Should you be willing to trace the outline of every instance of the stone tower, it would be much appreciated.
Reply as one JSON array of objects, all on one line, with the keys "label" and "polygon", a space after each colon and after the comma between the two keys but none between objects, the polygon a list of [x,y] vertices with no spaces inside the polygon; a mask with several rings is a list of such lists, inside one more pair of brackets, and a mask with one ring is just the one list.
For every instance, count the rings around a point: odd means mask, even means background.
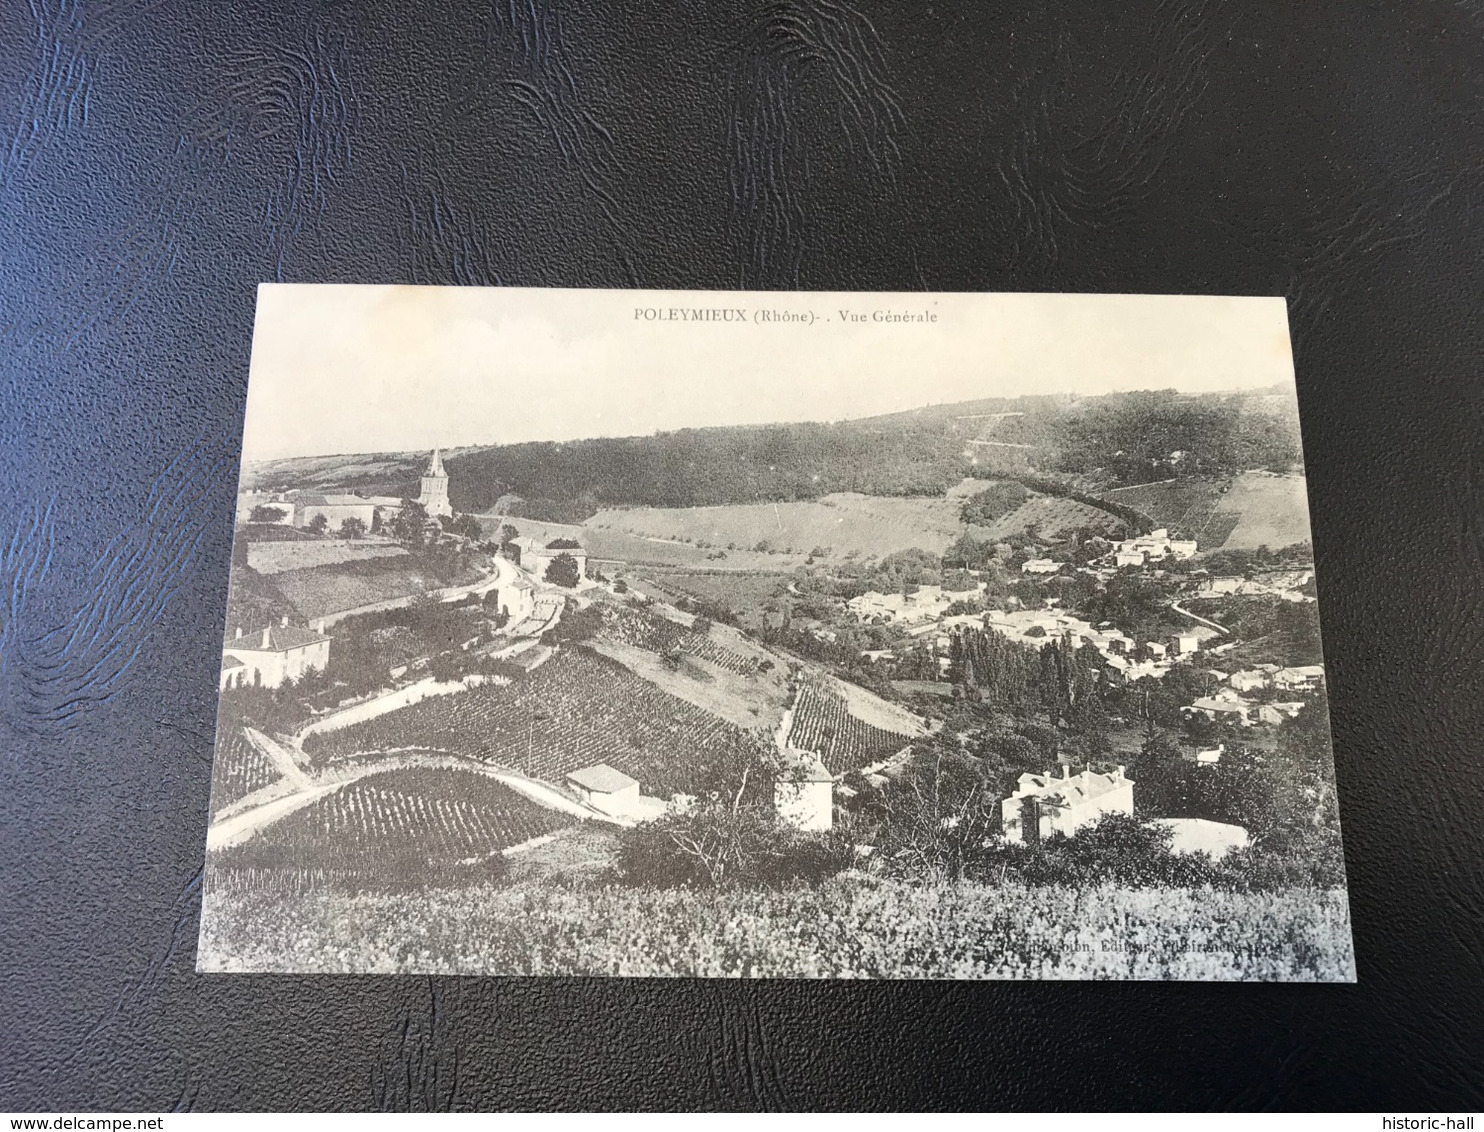
[{"label": "stone tower", "polygon": [[418,501],[423,505],[430,517],[452,516],[453,512],[448,496],[448,477],[441,459],[440,451],[435,448],[429,465],[421,480],[421,490]]}]

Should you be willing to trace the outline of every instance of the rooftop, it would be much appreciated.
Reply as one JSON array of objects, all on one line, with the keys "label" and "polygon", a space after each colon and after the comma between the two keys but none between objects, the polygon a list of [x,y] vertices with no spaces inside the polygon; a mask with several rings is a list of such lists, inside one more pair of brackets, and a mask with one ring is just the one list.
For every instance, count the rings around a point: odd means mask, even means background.
[{"label": "rooftop", "polygon": [[1098,797],[1132,781],[1120,773],[1102,774],[1085,770],[1077,774],[1061,777],[1051,774],[1022,774],[1018,781],[1018,787],[1013,797],[1040,797],[1048,801],[1059,799],[1069,805],[1077,805]]},{"label": "rooftop", "polygon": [[224,648],[246,651],[281,652],[331,640],[328,636],[311,630],[290,626],[273,626],[264,631],[256,631],[228,641]]},{"label": "rooftop", "polygon": [[594,792],[603,793],[613,793],[639,785],[637,781],[605,763],[600,763],[569,773],[566,777],[568,781]]}]

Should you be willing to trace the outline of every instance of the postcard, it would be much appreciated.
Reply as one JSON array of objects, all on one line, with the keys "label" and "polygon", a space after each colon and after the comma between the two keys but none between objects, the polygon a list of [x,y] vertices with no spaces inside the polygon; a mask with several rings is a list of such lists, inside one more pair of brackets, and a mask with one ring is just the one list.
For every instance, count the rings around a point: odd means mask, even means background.
[{"label": "postcard", "polygon": [[198,963],[201,971],[822,978],[1353,981],[1355,977],[1297,399],[1285,303],[1279,298],[1051,294],[703,292],[263,284],[258,293],[222,665]]}]

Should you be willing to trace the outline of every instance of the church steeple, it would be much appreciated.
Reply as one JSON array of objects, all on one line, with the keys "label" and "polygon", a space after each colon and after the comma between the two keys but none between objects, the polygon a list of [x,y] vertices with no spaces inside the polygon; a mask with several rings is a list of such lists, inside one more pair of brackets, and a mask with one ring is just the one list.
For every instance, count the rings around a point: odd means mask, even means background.
[{"label": "church steeple", "polygon": [[435,448],[426,472],[421,479],[421,491],[419,499],[430,516],[452,516],[453,512],[448,496],[448,477],[444,467],[439,449]]}]

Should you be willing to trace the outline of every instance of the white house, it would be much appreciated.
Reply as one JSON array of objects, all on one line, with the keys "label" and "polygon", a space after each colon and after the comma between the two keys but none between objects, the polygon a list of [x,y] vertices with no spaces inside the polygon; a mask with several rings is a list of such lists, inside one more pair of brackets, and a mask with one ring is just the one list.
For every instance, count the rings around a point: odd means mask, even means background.
[{"label": "white house", "polygon": [[1184,632],[1170,636],[1169,641],[1170,651],[1177,656],[1190,656],[1199,650],[1201,638],[1197,634],[1190,632]]},{"label": "white house", "polygon": [[1228,692],[1215,696],[1199,698],[1182,710],[1182,714],[1189,715],[1199,713],[1214,721],[1237,723],[1242,726],[1250,726],[1254,721],[1251,716],[1253,703],[1233,693]]},{"label": "white house", "polygon": [[1100,774],[1086,770],[1074,776],[1064,764],[1061,777],[1050,774],[1021,774],[1015,793],[1002,801],[1002,830],[1006,840],[1026,844],[1042,841],[1057,833],[1072,836],[1082,827],[1095,821],[1104,813],[1115,812],[1133,815],[1133,780],[1127,778],[1121,765],[1111,774]]},{"label": "white house", "polygon": [[605,763],[600,763],[568,773],[565,781],[584,802],[603,813],[616,817],[642,821],[660,816],[665,811],[665,804],[659,799],[642,795],[639,782]]},{"label": "white house", "polygon": [[1194,556],[1197,550],[1197,542],[1193,540],[1170,539],[1167,528],[1157,528],[1148,534],[1125,540],[1118,544],[1115,561],[1118,566],[1139,564],[1146,559],[1162,559],[1168,557],[1179,559],[1188,559]]},{"label": "white house", "polygon": [[774,791],[775,814],[779,822],[807,831],[829,831],[832,827],[833,805],[833,779],[816,754],[790,748],[785,754],[785,767],[775,780]]},{"label": "white house", "polygon": [[557,539],[545,544],[532,537],[522,536],[511,541],[515,549],[517,564],[536,578],[544,580],[549,566],[559,555],[568,555],[576,561],[579,580],[587,575],[587,552],[579,546],[566,546],[560,544],[577,541],[570,539]]},{"label": "white house", "polygon": [[221,688],[252,686],[278,688],[288,679],[299,680],[310,670],[323,671],[328,664],[330,639],[320,631],[289,627],[285,616],[279,624],[245,636],[239,627],[235,636],[224,645]]},{"label": "white house", "polygon": [[1273,683],[1276,687],[1288,690],[1312,689],[1325,679],[1323,665],[1309,665],[1281,669],[1273,674]]},{"label": "white house", "polygon": [[1031,574],[1055,574],[1060,568],[1062,563],[1046,558],[1029,559],[1023,563],[1021,567],[1022,573]]},{"label": "white house", "polygon": [[1228,682],[1232,688],[1239,692],[1245,692],[1267,687],[1270,682],[1269,674],[1257,669],[1250,669],[1236,672],[1231,675]]},{"label": "white house", "polygon": [[1242,826],[1203,819],[1180,819],[1164,818],[1155,821],[1172,831],[1171,852],[1181,854],[1206,853],[1218,860],[1235,850],[1245,848],[1249,843],[1249,832]]}]

